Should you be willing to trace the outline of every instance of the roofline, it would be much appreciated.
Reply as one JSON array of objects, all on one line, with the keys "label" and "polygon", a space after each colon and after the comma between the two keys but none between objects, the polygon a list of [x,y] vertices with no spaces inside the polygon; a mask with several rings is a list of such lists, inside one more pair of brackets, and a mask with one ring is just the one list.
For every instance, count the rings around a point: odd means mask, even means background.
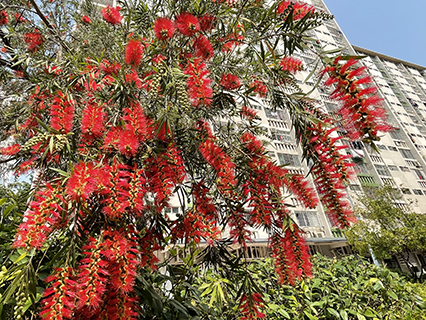
[{"label": "roofline", "polygon": [[360,52],[370,55],[378,56],[378,57],[397,63],[401,63],[405,65],[416,69],[420,71],[422,71],[426,70],[426,67],[425,67],[412,63],[399,59],[389,56],[376,52],[367,49],[352,45],[353,49]]}]

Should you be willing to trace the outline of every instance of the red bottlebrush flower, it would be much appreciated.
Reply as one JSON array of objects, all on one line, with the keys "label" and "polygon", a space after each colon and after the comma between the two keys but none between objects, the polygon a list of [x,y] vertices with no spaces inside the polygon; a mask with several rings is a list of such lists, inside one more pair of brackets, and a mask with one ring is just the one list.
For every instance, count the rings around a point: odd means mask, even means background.
[{"label": "red bottlebrush flower", "polygon": [[186,12],[181,13],[177,18],[176,16],[175,25],[179,32],[186,36],[190,37],[200,31],[200,26],[199,22],[197,18],[191,14]]},{"label": "red bottlebrush flower", "polygon": [[133,67],[137,67],[140,65],[144,49],[144,47],[141,42],[137,40],[131,39],[127,45],[126,47],[125,58],[125,63],[132,66]]},{"label": "red bottlebrush flower", "polygon": [[20,152],[21,150],[21,145],[17,144],[13,144],[13,145],[5,147],[0,148],[0,154],[6,156],[12,156]]},{"label": "red bottlebrush flower", "polygon": [[149,122],[144,113],[142,106],[136,102],[132,102],[131,107],[123,110],[125,115],[122,118],[125,124],[125,129],[128,131],[134,132],[140,141],[143,141],[149,138],[148,130]]},{"label": "red bottlebrush flower", "polygon": [[256,119],[260,119],[258,115],[257,116],[257,111],[253,109],[246,106],[243,106],[240,113],[241,116],[251,121]]},{"label": "red bottlebrush flower", "polygon": [[30,203],[29,210],[26,211],[23,221],[19,227],[13,246],[18,247],[35,248],[40,249],[46,240],[49,234],[56,228],[60,226],[63,221],[66,221],[66,207],[64,198],[60,186],[52,186],[48,184],[45,188],[37,192],[34,200]]},{"label": "red bottlebrush flower", "polygon": [[93,163],[87,163],[81,162],[74,166],[72,173],[67,183],[66,191],[70,198],[76,201],[87,201],[93,193],[97,190],[97,186],[95,178],[95,169]]},{"label": "red bottlebrush flower", "polygon": [[130,72],[126,74],[125,78],[126,82],[130,84],[134,84],[138,89],[141,89],[143,86],[142,80],[139,77],[136,71],[135,70],[131,70]]},{"label": "red bottlebrush flower", "polygon": [[121,65],[117,62],[110,62],[104,59],[100,65],[100,69],[101,67],[102,71],[109,75],[112,75],[110,74],[117,76],[119,71],[121,70]]},{"label": "red bottlebrush flower", "polygon": [[152,62],[155,64],[160,64],[161,62],[166,60],[166,57],[160,54],[157,55],[152,58]]},{"label": "red bottlebrush flower", "polygon": [[73,318],[73,313],[75,301],[76,284],[72,276],[72,268],[58,268],[54,270],[54,274],[46,278],[46,282],[51,282],[50,286],[45,290],[43,295],[44,297],[42,301],[43,305],[42,309],[39,315],[42,319],[49,320],[55,320],[62,319],[64,320]]},{"label": "red bottlebrush flower", "polygon": [[283,236],[276,234],[271,237],[271,242],[272,254],[276,271],[281,284],[287,284],[294,285],[295,280],[304,277],[311,277],[311,265],[309,255],[309,249],[303,236],[302,237],[302,232],[296,224],[291,224],[291,222],[285,222],[288,224],[285,227]]},{"label": "red bottlebrush flower", "polygon": [[107,183],[104,187],[101,194],[107,196],[102,201],[103,206],[103,211],[105,215],[114,220],[119,219],[126,213],[129,205],[129,200],[130,196],[129,194],[128,167],[124,165],[118,164],[114,159],[114,164],[110,167],[107,166],[103,167],[103,171],[108,172],[109,179],[105,179],[106,175],[102,177]]},{"label": "red bottlebrush flower", "polygon": [[104,139],[102,149],[112,152],[118,150],[118,144],[119,136],[121,132],[122,129],[118,127],[112,127],[107,133]]},{"label": "red bottlebrush flower", "polygon": [[36,29],[34,32],[26,33],[24,35],[24,42],[28,45],[27,49],[31,52],[37,52],[44,41],[44,39],[40,32]]},{"label": "red bottlebrush flower", "polygon": [[83,111],[83,114],[81,122],[81,129],[82,133],[86,138],[95,139],[102,137],[104,133],[105,129],[105,121],[107,116],[103,106],[99,105],[94,102],[89,102],[86,107]]},{"label": "red bottlebrush flower", "polygon": [[[307,14],[311,14],[315,12],[315,8],[313,6],[307,5],[308,4],[298,2],[294,3],[290,1],[282,1],[277,8],[277,14],[283,14],[285,10],[289,8],[293,8],[293,20],[299,20],[306,16]],[[288,16],[289,12],[284,16],[284,19]]]},{"label": "red bottlebrush flower", "polygon": [[184,71],[184,74],[189,75],[187,81],[188,91],[191,102],[194,107],[204,106],[210,106],[212,102],[213,92],[211,85],[211,81],[208,77],[209,73],[204,63],[202,63],[200,59],[196,59],[193,64],[189,62]]},{"label": "red bottlebrush flower", "polygon": [[[331,95],[331,99],[336,99],[342,101],[342,106],[338,111],[342,118],[342,123],[350,138],[355,140],[361,138],[368,142],[379,140],[377,136],[378,131],[386,132],[391,130],[391,126],[386,123],[386,114],[381,106],[382,100],[377,94],[377,89],[373,86],[367,86],[372,83],[370,77],[365,75],[365,67],[358,67],[356,58],[343,61],[339,57],[334,60],[333,65],[327,67],[323,70],[323,74],[327,73],[329,76],[325,83],[327,85],[336,84],[336,89]],[[363,89],[361,85],[365,86]]]},{"label": "red bottlebrush flower", "polygon": [[259,80],[255,80],[254,82],[250,84],[250,87],[255,89],[252,91],[258,93],[260,97],[266,97],[267,93],[268,93],[268,89],[265,84],[261,81]]},{"label": "red bottlebrush flower", "polygon": [[297,72],[298,71],[302,70],[303,66],[302,65],[302,61],[299,60],[292,57],[284,57],[286,58],[282,58],[279,63],[283,70],[293,74]]},{"label": "red bottlebrush flower", "polygon": [[106,21],[111,24],[113,25],[117,25],[121,23],[122,17],[119,11],[122,9],[119,7],[115,7],[115,8],[108,5],[108,6],[102,9],[102,14],[105,20]]},{"label": "red bottlebrush flower", "polygon": [[134,131],[135,130],[122,130],[122,131],[119,135],[118,144],[118,148],[121,154],[125,155],[127,157],[131,157],[136,155],[139,147],[139,141]]},{"label": "red bottlebrush flower", "polygon": [[6,11],[2,10],[0,12],[0,26],[5,25],[8,23],[8,15]]},{"label": "red bottlebrush flower", "polygon": [[91,23],[91,19],[86,15],[83,15],[82,18],[81,17],[83,23],[89,24]]},{"label": "red bottlebrush flower", "polygon": [[158,17],[154,24],[154,32],[157,39],[162,40],[164,41],[173,37],[175,30],[174,22],[169,19],[164,17],[160,17],[159,19]]},{"label": "red bottlebrush flower", "polygon": [[17,13],[14,14],[17,24],[18,23],[24,23],[29,22],[21,15],[23,14]]},{"label": "red bottlebrush flower", "polygon": [[239,78],[236,75],[232,74],[223,74],[221,77],[221,79],[220,84],[227,90],[233,90],[238,89],[241,85]]},{"label": "red bottlebrush flower", "polygon": [[215,170],[218,176],[217,180],[217,184],[220,191],[226,194],[233,194],[233,187],[237,184],[235,170],[235,165],[232,161],[230,157],[218,146],[212,138],[209,138],[199,145],[199,150],[206,162],[210,164]]},{"label": "red bottlebrush flower", "polygon": [[244,41],[244,36],[240,35],[236,35],[232,33],[233,34],[230,34],[225,38],[218,39],[222,42],[222,52],[229,52],[235,47],[242,44],[243,39]]},{"label": "red bottlebrush flower", "polygon": [[71,130],[73,125],[74,111],[75,109],[74,102],[70,101],[60,92],[58,94],[59,97],[54,98],[54,102],[51,108],[50,115],[51,113],[51,119],[50,124],[52,128],[58,131],[63,134],[69,133]]},{"label": "red bottlebrush flower", "polygon": [[105,240],[102,244],[103,248],[102,253],[109,261],[108,268],[109,277],[108,281],[113,290],[121,294],[128,294],[134,291],[133,287],[140,262],[138,259],[139,250],[137,248],[137,244],[134,237],[135,233],[135,230],[130,230],[120,229],[118,230],[106,230],[103,235]]},{"label": "red bottlebrush flower", "polygon": [[344,198],[344,188],[342,182],[350,178],[352,172],[350,169],[353,164],[345,161],[347,157],[341,154],[339,150],[348,146],[336,146],[335,143],[339,138],[331,138],[330,133],[335,129],[324,130],[320,123],[308,129],[312,132],[312,137],[309,144],[313,153],[318,157],[318,161],[316,161],[312,170],[316,177],[315,180],[321,201],[327,210],[326,211],[332,223],[338,227],[348,227],[350,223],[356,221],[348,201]]},{"label": "red bottlebrush flower", "polygon": [[[84,313],[81,311],[86,311],[86,313],[91,313],[99,309],[103,301],[103,296],[106,290],[106,282],[107,284],[109,274],[107,270],[110,262],[101,254],[103,249],[103,244],[100,239],[90,238],[88,244],[82,247],[84,258],[80,261],[79,272],[76,277],[76,281],[78,285],[76,311],[77,314]],[[83,309],[88,309],[87,311]]]},{"label": "red bottlebrush flower", "polygon": [[186,212],[182,219],[176,221],[176,223],[171,232],[175,240],[181,239],[185,239],[186,242],[193,240],[198,244],[203,237],[209,243],[220,237],[221,233],[217,225],[217,210],[213,203],[211,198],[207,195],[209,190],[204,186],[202,181],[193,186],[194,206],[193,210]]},{"label": "red bottlebrush flower", "polygon": [[24,78],[24,72],[19,70],[14,70],[14,73],[17,78]]},{"label": "red bottlebrush flower", "polygon": [[211,15],[207,14],[204,15],[200,17],[199,18],[200,27],[201,31],[206,31],[206,32],[210,31],[216,27],[217,19],[217,18]]},{"label": "red bottlebrush flower", "polygon": [[242,320],[253,320],[266,318],[265,314],[259,311],[259,309],[264,308],[264,303],[261,294],[257,293],[253,293],[248,296],[245,293],[241,298],[239,308],[241,315],[239,319]]},{"label": "red bottlebrush flower", "polygon": [[211,44],[208,39],[203,35],[199,35],[194,42],[195,55],[206,60],[208,60],[213,56],[214,52],[213,48]]}]

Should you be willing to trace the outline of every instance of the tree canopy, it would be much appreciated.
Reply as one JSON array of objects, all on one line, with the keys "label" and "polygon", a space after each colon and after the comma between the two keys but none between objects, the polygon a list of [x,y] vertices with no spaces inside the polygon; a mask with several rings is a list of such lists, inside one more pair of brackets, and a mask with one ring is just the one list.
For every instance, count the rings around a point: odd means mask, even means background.
[{"label": "tree canopy", "polygon": [[[320,200],[334,225],[346,228],[355,218],[344,193],[344,184],[350,177],[352,164],[341,150],[346,149],[335,132],[338,128],[350,138],[372,143],[379,139],[378,133],[389,130],[376,90],[355,57],[336,55],[340,50],[325,52],[314,47],[307,33],[333,16],[304,3],[223,0],[159,1],[120,1],[120,6],[101,8],[92,1],[6,0],[0,6],[0,66],[2,92],[1,137],[9,143],[1,149],[2,161],[13,165],[16,173],[34,172],[33,194],[11,245],[11,255],[2,274],[2,302],[25,301],[45,319],[128,319],[140,317],[155,301],[149,277],[159,266],[156,252],[182,243],[193,247],[203,240],[211,252],[227,243],[221,233],[227,229],[230,242],[245,248],[254,227],[267,230],[279,283],[292,283],[311,274],[308,251],[302,231],[291,218],[285,199],[292,192],[306,208],[315,208]],[[271,160],[262,141],[266,134],[255,111],[263,105],[288,112],[305,160],[310,164],[316,187],[316,192],[300,174],[295,174]],[[303,69],[302,62],[291,56],[297,51],[308,51],[324,69],[316,77],[320,85],[333,86],[332,98],[342,102],[336,116],[329,115],[300,89],[295,73]],[[257,291],[245,266],[223,256],[214,263],[229,264],[245,274],[245,283],[237,298],[241,320],[261,317],[262,293]],[[176,217],[165,213],[173,196],[179,201],[180,212]],[[180,308],[179,294],[175,292],[172,299]],[[20,303],[16,316],[26,308]]]},{"label": "tree canopy", "polygon": [[359,218],[359,221],[348,229],[346,233],[349,242],[357,251],[366,256],[369,255],[371,250],[378,259],[388,259],[394,256],[401,259],[406,264],[414,278],[421,278],[423,274],[423,270],[426,266],[420,261],[413,260],[413,254],[426,252],[426,218],[424,214],[419,214],[414,212],[410,204],[404,204],[403,209],[397,205],[401,201],[402,197],[398,190],[394,190],[389,186],[384,187],[372,190],[370,194],[364,195],[359,197],[355,212]]}]

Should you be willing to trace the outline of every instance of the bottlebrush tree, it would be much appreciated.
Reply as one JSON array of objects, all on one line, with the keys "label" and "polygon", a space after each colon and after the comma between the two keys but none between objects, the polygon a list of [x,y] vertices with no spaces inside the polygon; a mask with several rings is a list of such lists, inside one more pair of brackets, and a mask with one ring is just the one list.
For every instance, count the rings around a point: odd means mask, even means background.
[{"label": "bottlebrush tree", "polygon": [[[0,5],[1,73],[2,91],[7,98],[3,107],[1,138],[14,142],[1,149],[4,161],[14,165],[16,174],[34,172],[34,191],[11,245],[21,256],[2,274],[3,302],[27,298],[27,308],[21,303],[15,312],[17,319],[29,306],[44,319],[133,319],[146,317],[155,300],[145,296],[157,294],[149,286],[150,275],[158,268],[157,250],[170,249],[176,242],[192,246],[205,241],[210,251],[223,247],[222,230],[229,230],[230,242],[245,246],[251,239],[250,227],[265,229],[271,235],[270,243],[280,283],[290,283],[311,273],[307,248],[302,231],[290,217],[284,196],[291,192],[308,208],[315,208],[320,199],[336,227],[347,227],[354,219],[350,206],[343,196],[344,182],[350,178],[351,164],[341,150],[345,148],[331,133],[337,129],[348,131],[350,139],[378,140],[378,132],[388,130],[383,109],[369,78],[357,64],[357,57],[330,57],[330,52],[314,52],[305,33],[333,17],[309,5],[287,1],[265,2],[258,0],[205,0],[140,2],[122,1],[118,7],[100,7],[91,2],[7,0]],[[260,125],[256,109],[259,104],[288,111],[307,161],[311,161],[319,198],[303,176],[291,173],[271,160],[260,137],[265,133]],[[326,64],[321,76],[336,88],[333,97],[342,101],[340,114],[351,121],[343,121],[326,113],[301,91],[294,76],[304,65],[291,55],[298,50],[311,50]],[[238,294],[240,319],[262,318],[262,296],[251,283],[244,265],[233,264],[232,269],[244,275],[245,291]],[[179,199],[181,213],[174,217],[165,214],[172,197]],[[174,299],[174,306],[182,309],[183,297],[176,291],[164,299]]]}]

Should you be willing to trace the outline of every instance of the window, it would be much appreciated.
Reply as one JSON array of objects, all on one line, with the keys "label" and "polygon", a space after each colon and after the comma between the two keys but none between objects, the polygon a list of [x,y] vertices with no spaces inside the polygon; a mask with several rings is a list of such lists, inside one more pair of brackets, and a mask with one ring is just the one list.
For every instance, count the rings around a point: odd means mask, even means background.
[{"label": "window", "polygon": [[421,170],[415,169],[411,169],[412,173],[416,176],[418,180],[425,180],[425,176],[426,177],[423,171]]},{"label": "window", "polygon": [[416,195],[423,195],[422,191],[419,189],[413,189],[413,193]]},{"label": "window", "polygon": [[398,130],[394,130],[390,131],[390,134],[393,139],[403,140],[403,138],[402,133],[401,135],[399,128]]},{"label": "window", "polygon": [[414,159],[414,157],[411,151],[406,149],[399,149],[400,152],[404,158]]},{"label": "window", "polygon": [[281,165],[300,166],[301,164],[298,155],[287,154],[277,153],[278,159]]},{"label": "window", "polygon": [[401,190],[403,194],[411,194],[410,189],[406,188],[402,188]]},{"label": "window", "polygon": [[265,108],[265,113],[268,118],[282,120],[284,121],[288,119],[287,118],[285,115],[285,114],[284,110],[274,110],[267,108]]},{"label": "window", "polygon": [[304,227],[311,227],[320,226],[320,223],[316,212],[300,211],[295,211],[295,215],[298,222],[299,226]]},{"label": "window", "polygon": [[382,165],[375,165],[377,171],[379,175],[385,176],[389,176],[390,175],[388,170],[387,170],[386,166]]},{"label": "window", "polygon": [[381,144],[377,144],[377,147],[382,150],[387,150],[387,147],[386,146]]},{"label": "window", "polygon": [[397,166],[393,165],[388,165],[388,169],[391,171],[399,171]]},{"label": "window", "polygon": [[394,151],[398,151],[398,149],[396,147],[392,146],[388,146],[389,150]]},{"label": "window", "polygon": [[407,167],[405,166],[401,166],[399,167],[401,171],[405,172],[409,172],[411,170]]},{"label": "window", "polygon": [[364,174],[369,174],[370,172],[370,171],[367,167],[365,163],[359,163],[355,165],[355,170],[357,173]]},{"label": "window", "polygon": [[288,132],[277,130],[271,129],[271,134],[273,139],[275,140],[287,142],[292,142],[293,140],[291,134]]}]

